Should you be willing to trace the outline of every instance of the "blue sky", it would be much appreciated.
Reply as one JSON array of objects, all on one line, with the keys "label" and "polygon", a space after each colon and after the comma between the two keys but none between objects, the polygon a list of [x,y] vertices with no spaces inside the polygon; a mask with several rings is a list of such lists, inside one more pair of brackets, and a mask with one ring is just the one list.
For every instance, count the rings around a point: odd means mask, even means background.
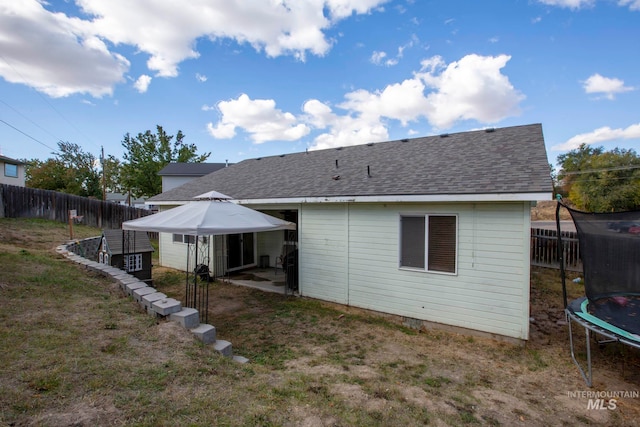
[{"label": "blue sky", "polygon": [[0,0],[0,152],[7,157],[47,159],[60,140],[75,143],[98,157],[102,145],[106,153],[122,158],[122,138],[162,126],[170,135],[182,130],[186,143],[196,144],[200,152],[212,152],[208,162],[237,162],[247,158],[492,127],[542,123],[550,162],[582,143],[640,150],[640,0],[485,0],[481,1],[373,0],[191,0],[187,2],[163,0]]}]

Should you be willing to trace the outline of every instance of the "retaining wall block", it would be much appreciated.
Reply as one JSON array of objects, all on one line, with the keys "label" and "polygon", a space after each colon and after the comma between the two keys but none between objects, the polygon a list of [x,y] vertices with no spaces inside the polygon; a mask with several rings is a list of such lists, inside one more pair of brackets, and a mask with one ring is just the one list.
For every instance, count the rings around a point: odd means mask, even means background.
[{"label": "retaining wall block", "polygon": [[178,323],[185,328],[188,329],[196,328],[199,324],[199,313],[196,309],[184,307],[181,311],[170,314],[170,320]]}]

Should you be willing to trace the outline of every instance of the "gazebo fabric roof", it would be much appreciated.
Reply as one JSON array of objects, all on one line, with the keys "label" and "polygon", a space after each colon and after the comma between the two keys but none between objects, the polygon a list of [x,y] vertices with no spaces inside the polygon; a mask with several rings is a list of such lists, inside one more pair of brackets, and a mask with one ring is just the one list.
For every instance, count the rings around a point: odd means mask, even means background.
[{"label": "gazebo fabric roof", "polygon": [[149,231],[161,232],[200,236],[205,235],[221,235],[289,229],[296,229],[295,224],[274,217],[228,201],[210,200],[202,200],[192,202],[148,216],[124,222],[121,227],[126,230]]}]

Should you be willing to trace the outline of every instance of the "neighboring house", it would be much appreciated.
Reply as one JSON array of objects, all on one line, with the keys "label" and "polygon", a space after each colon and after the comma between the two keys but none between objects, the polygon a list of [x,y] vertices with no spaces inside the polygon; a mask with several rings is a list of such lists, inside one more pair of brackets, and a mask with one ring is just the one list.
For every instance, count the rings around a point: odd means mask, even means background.
[{"label": "neighboring house", "polygon": [[[194,196],[212,190],[231,196],[239,203],[297,223],[299,295],[401,316],[410,324],[429,326],[434,323],[483,332],[490,335],[526,340],[529,336],[530,239],[530,210],[532,202],[552,199],[552,185],[541,125],[533,124],[305,152],[246,160],[151,198],[150,203],[169,206],[191,201]],[[260,258],[268,254],[272,266],[288,237],[282,231],[214,239],[213,258],[227,257],[230,269],[255,266]],[[185,269],[184,240],[160,234],[160,264]]]},{"label": "neighboring house", "polygon": [[141,280],[150,282],[152,278],[152,253],[154,249],[150,242],[146,232],[138,232],[126,231],[119,229],[103,229],[102,239],[98,251],[98,262],[106,264],[123,270],[131,274]]},{"label": "neighboring house", "polygon": [[145,204],[146,200],[145,198],[136,198],[129,194],[119,193],[106,193],[106,201],[126,206],[136,207],[142,209],[151,209],[153,206]]},{"label": "neighboring house", "polygon": [[228,163],[170,163],[157,173],[162,177],[162,191],[168,191],[184,184],[197,178],[204,176],[228,166]]},{"label": "neighboring house", "polygon": [[2,172],[0,175],[0,184],[7,184],[16,186],[25,187],[25,165],[23,162],[0,155],[0,167],[2,168]]}]

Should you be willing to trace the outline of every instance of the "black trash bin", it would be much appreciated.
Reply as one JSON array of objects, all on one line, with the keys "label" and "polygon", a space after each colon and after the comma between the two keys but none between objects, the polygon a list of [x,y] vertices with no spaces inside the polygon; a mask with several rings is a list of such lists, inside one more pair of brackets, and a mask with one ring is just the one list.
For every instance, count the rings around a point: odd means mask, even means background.
[{"label": "black trash bin", "polygon": [[293,292],[298,290],[298,250],[296,249],[283,258],[283,269],[286,275],[286,285],[287,291]]},{"label": "black trash bin", "polygon": [[268,268],[270,263],[270,259],[269,255],[260,255],[259,260],[259,268]]}]

